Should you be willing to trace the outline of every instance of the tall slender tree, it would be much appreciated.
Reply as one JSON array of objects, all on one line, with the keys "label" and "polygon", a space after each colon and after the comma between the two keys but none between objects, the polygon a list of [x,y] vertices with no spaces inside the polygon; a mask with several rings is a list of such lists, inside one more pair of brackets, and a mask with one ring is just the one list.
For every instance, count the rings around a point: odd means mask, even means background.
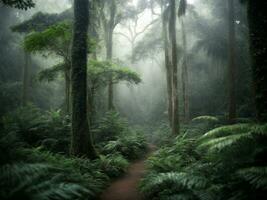
[{"label": "tall slender tree", "polygon": [[26,52],[24,52],[24,63],[25,61],[23,68],[22,85],[22,106],[26,106],[29,100],[29,94],[30,78],[30,54]]},{"label": "tall slender tree", "polygon": [[255,0],[243,0],[248,2],[247,8],[249,29],[250,49],[252,61],[253,85],[254,83],[255,98],[257,118],[260,122],[266,122],[267,120],[267,61],[267,36],[266,38],[267,32],[267,1]]},{"label": "tall slender tree", "polygon": [[228,0],[228,77],[229,91],[228,89],[229,94],[228,99],[229,97],[228,104],[228,117],[229,123],[234,123],[236,118],[236,43],[235,20],[235,16],[234,1],[232,0]]},{"label": "tall slender tree", "polygon": [[166,5],[162,5],[162,28],[164,44],[164,55],[166,74],[167,87],[168,105],[168,116],[170,127],[172,127],[173,119],[173,112],[172,93],[173,88],[172,83],[172,67],[170,51],[169,50],[170,46],[170,42],[168,32],[169,11],[170,10]]},{"label": "tall slender tree", "polygon": [[181,25],[182,37],[183,55],[182,72],[182,85],[183,97],[183,101],[184,106],[183,108],[184,120],[187,124],[188,123],[190,119],[189,106],[189,91],[188,84],[189,86],[188,68],[187,51],[187,40],[186,35],[185,26],[183,18],[180,19]]},{"label": "tall slender tree", "polygon": [[[116,1],[114,0],[110,0],[108,1],[103,1],[101,15],[102,23],[104,31],[105,40],[106,52],[106,60],[110,61],[112,60],[113,46],[113,36],[114,30],[118,23],[117,8]],[[108,109],[111,110],[114,108],[113,97],[113,90],[112,77],[110,77],[110,80],[108,86]],[[105,13],[104,9],[105,7],[107,8],[109,16],[106,16]]]},{"label": "tall slender tree", "polygon": [[169,4],[170,8],[169,30],[171,44],[171,48],[172,74],[172,110],[173,108],[172,117],[172,134],[175,135],[179,134],[180,125],[179,122],[179,109],[178,90],[178,67],[177,50],[176,31],[176,0],[170,0]]},{"label": "tall slender tree", "polygon": [[74,24],[72,44],[71,61],[71,92],[72,114],[71,120],[72,122],[72,126],[71,130],[72,134],[71,141],[71,147],[70,151],[72,155],[77,156],[86,156],[90,158],[96,158],[96,152],[93,144],[92,139],[90,132],[89,125],[87,118],[87,48],[87,37],[89,18],[89,4],[88,0],[74,0]]}]

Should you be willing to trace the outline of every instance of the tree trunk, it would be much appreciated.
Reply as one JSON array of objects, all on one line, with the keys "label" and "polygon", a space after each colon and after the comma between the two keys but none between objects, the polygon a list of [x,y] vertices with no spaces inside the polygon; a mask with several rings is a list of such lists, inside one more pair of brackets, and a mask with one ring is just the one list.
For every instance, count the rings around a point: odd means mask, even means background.
[{"label": "tree trunk", "polygon": [[187,53],[187,42],[185,28],[184,22],[182,18],[181,19],[181,27],[182,33],[183,47],[184,53],[182,71],[182,88],[183,92],[184,112],[184,119],[185,123],[188,123],[190,119],[189,104],[189,89],[188,70]]},{"label": "tree trunk", "polygon": [[228,76],[229,92],[228,106],[229,112],[228,117],[229,123],[234,123],[236,119],[236,59],[235,61],[236,55],[235,48],[236,46],[235,21],[234,4],[234,0],[228,0],[228,21],[229,25],[228,40]]},{"label": "tree trunk", "polygon": [[25,52],[25,58],[24,56],[25,61],[23,69],[23,81],[22,81],[23,83],[22,88],[23,86],[22,91],[22,106],[26,106],[29,100],[29,92],[30,78],[29,71],[30,65],[29,67],[30,63],[30,57],[29,53]]},{"label": "tree trunk", "polygon": [[[114,0],[110,0],[113,2],[111,2],[110,13],[110,17],[107,29],[108,35],[107,34],[106,49],[106,54],[107,60],[111,61],[112,60],[113,46],[113,33],[115,26],[115,21],[116,7],[116,3]],[[112,74],[111,76],[108,85],[108,110],[112,110],[114,109],[114,105],[113,100],[114,96],[112,78]]]},{"label": "tree trunk", "polygon": [[248,0],[248,17],[249,29],[250,45],[250,49],[252,60],[252,64],[253,82],[255,94],[255,99],[257,118],[259,122],[267,122],[267,58],[267,36],[266,38],[267,32],[267,1],[255,0]]},{"label": "tree trunk", "polygon": [[177,51],[176,31],[176,1],[174,0],[170,0],[170,11],[169,30],[170,38],[171,42],[172,56],[172,95],[173,111],[172,122],[173,120],[172,127],[172,134],[174,135],[178,135],[179,133],[180,126],[179,121],[179,109],[178,90],[178,70]]},{"label": "tree trunk", "polygon": [[88,20],[89,13],[88,4],[88,0],[74,0],[74,26],[72,43],[71,62],[72,60],[71,71],[71,93],[72,115],[71,119],[72,121],[72,128],[71,147],[70,151],[72,155],[81,157],[82,156],[88,157],[92,159],[96,158],[96,153],[94,148],[87,118],[87,42]]},{"label": "tree trunk", "polygon": [[[168,116],[170,127],[172,127],[172,110],[173,112],[172,103],[172,69],[169,50],[170,47],[168,35],[167,20],[169,19],[166,19],[166,14],[165,12],[165,16],[162,16],[162,24],[163,32],[164,46],[165,64],[166,72],[167,90],[168,108]],[[168,11],[164,11],[166,12]]]},{"label": "tree trunk", "polygon": [[71,83],[70,76],[70,66],[66,65],[66,68],[64,73],[65,79],[65,109],[67,114],[70,114],[70,88],[71,86],[70,81]]},{"label": "tree trunk", "polygon": [[95,109],[94,101],[95,93],[95,89],[91,87],[88,87],[88,107],[87,111],[88,115],[89,123],[90,124],[92,125],[94,123]]}]

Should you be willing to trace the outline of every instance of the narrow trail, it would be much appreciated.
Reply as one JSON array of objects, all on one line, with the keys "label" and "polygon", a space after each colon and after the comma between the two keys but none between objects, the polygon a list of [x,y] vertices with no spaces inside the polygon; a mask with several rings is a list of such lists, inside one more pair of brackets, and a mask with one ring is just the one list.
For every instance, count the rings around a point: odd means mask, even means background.
[{"label": "narrow trail", "polygon": [[145,172],[145,161],[148,156],[156,149],[153,145],[149,145],[149,152],[145,158],[141,160],[135,162],[131,164],[129,168],[127,173],[121,178],[112,183],[110,187],[102,194],[100,199],[103,200],[140,200],[143,198],[142,197],[138,190],[138,184]]}]

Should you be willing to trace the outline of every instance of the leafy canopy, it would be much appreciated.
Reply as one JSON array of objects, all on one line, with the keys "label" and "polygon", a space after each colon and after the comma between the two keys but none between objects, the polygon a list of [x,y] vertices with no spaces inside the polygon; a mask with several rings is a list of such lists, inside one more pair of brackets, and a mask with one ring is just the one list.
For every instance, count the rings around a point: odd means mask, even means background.
[{"label": "leafy canopy", "polygon": [[114,85],[121,81],[125,81],[132,84],[137,84],[141,82],[141,79],[139,74],[129,69],[129,68],[118,65],[109,61],[101,61],[91,60],[89,63],[88,71],[92,86],[95,88],[102,86],[106,86],[111,78]]},{"label": "leafy canopy", "polygon": [[42,52],[47,51],[51,51],[55,53],[60,56],[64,56],[68,51],[70,43],[71,37],[71,27],[70,23],[66,22],[64,22],[52,26],[45,30],[41,32],[34,32],[25,37],[24,46],[25,50],[29,52],[34,53],[42,51]]},{"label": "leafy canopy", "polygon": [[8,6],[20,9],[26,10],[35,6],[35,2],[34,4],[33,0],[0,0],[0,4],[1,3]]}]

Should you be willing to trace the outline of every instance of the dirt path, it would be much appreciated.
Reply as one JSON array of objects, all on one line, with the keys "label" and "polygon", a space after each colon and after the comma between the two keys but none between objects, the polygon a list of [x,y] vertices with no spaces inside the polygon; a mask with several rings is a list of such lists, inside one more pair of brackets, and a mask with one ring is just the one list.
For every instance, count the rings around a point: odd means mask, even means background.
[{"label": "dirt path", "polygon": [[[144,174],[145,170],[145,165],[144,163],[146,159],[142,159],[131,164],[126,175],[111,184],[111,186],[105,191],[104,192],[101,197],[101,200],[140,200],[142,199],[141,195],[138,191],[137,187],[140,180]],[[151,152],[155,149],[154,148],[151,144],[150,149],[150,153]]]}]

